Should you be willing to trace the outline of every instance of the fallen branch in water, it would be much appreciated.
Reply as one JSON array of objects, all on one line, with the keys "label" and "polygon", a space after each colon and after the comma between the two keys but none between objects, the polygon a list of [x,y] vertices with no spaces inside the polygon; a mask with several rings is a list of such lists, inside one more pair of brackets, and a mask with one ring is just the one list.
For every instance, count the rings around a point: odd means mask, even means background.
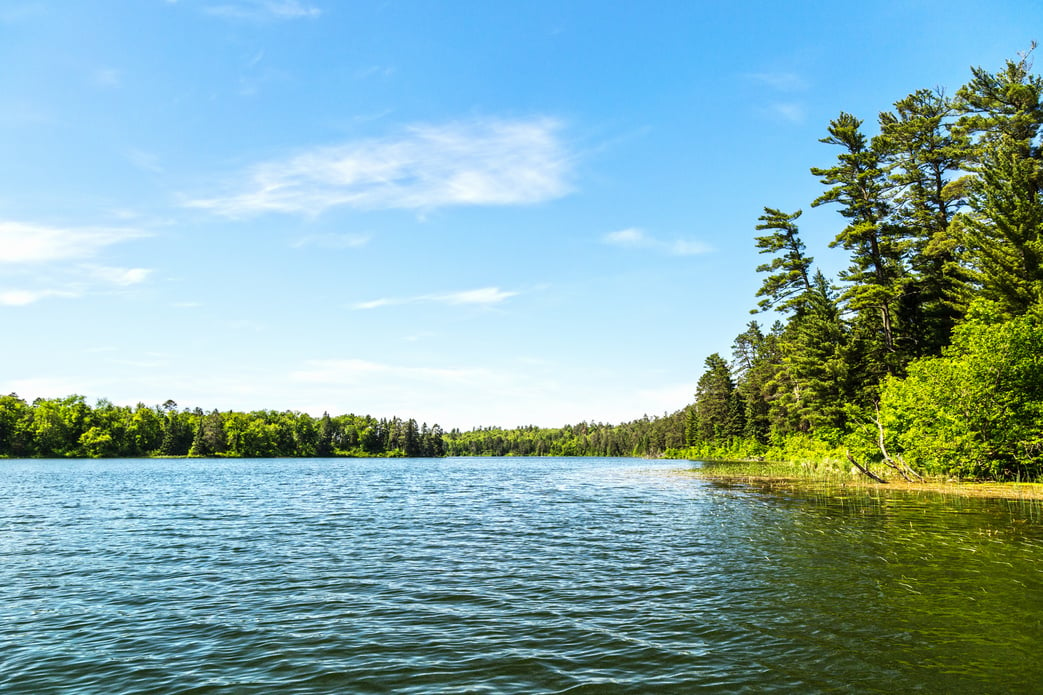
[{"label": "fallen branch in water", "polygon": [[882,484],[886,484],[887,481],[873,473],[866,467],[858,463],[850,453],[850,451],[845,451],[846,455],[848,459],[858,470],[871,479]]},{"label": "fallen branch in water", "polygon": [[891,456],[888,452],[885,445],[885,431],[880,416],[879,404],[875,404],[876,414],[874,421],[877,427],[878,433],[878,447],[883,457],[883,463],[896,471],[908,482],[913,482],[911,475],[916,477],[921,483],[924,480],[922,476],[910,467],[900,455]]}]

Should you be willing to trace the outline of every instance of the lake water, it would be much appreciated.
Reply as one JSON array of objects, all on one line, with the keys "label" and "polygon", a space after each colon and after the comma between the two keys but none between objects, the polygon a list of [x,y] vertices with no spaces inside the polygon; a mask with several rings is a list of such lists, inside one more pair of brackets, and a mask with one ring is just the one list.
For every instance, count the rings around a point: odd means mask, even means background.
[{"label": "lake water", "polygon": [[712,483],[672,473],[687,464],[626,459],[507,459],[420,460],[268,460],[0,461],[0,693],[566,693],[839,692],[1010,693],[1043,691],[1043,514],[1039,503],[973,500],[857,491],[833,497]]}]

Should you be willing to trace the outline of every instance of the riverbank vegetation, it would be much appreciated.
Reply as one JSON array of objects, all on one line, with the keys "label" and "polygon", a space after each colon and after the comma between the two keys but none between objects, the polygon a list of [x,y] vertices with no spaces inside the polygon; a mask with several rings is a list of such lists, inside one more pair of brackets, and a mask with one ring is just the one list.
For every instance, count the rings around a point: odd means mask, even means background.
[{"label": "riverbank vegetation", "polygon": [[672,456],[809,461],[912,481],[922,475],[1001,480],[1036,480],[1043,476],[1043,156],[1040,139],[1043,116],[1043,79],[1031,72],[1030,50],[998,71],[972,68],[970,81],[949,97],[942,89],[918,90],[879,114],[872,136],[861,119],[844,112],[830,123],[821,141],[833,150],[834,161],[810,170],[823,183],[823,193],[809,204],[835,206],[842,219],[830,246],[847,251],[849,265],[833,281],[817,270],[800,237],[798,222],[802,212],[765,207],[754,242],[768,260],[756,269],[764,275],[758,311],[774,311],[779,320],[766,330],[755,320],[734,340],[731,363],[718,354],[707,357],[693,407],[688,410],[687,445]]},{"label": "riverbank vegetation", "polygon": [[765,258],[755,312],[771,312],[770,328],[752,320],[733,341],[730,361],[717,352],[706,358],[693,404],[677,412],[613,426],[588,422],[556,428],[484,428],[450,432],[409,419],[267,411],[245,413],[179,409],[176,403],[128,408],[101,401],[91,408],[81,396],[25,402],[14,394],[0,398],[0,456],[313,456],[590,455],[788,461],[846,473],[853,467],[869,477],[916,480],[923,476],[1000,480],[1043,479],[1043,79],[1032,73],[1032,48],[995,72],[973,67],[969,81],[950,96],[942,88],[922,89],[898,100],[871,124],[843,111],[825,129],[822,166],[809,167],[824,188],[809,206],[830,206],[839,213],[831,247],[844,251],[849,265],[834,278],[826,277],[800,237],[801,209],[766,207],[755,226],[754,243]]}]

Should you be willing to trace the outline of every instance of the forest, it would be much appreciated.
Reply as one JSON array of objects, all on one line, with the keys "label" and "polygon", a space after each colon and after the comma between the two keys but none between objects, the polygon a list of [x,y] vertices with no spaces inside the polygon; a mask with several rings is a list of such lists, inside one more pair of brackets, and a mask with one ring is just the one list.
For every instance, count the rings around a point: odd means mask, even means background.
[{"label": "forest", "polygon": [[686,445],[684,411],[659,418],[645,418],[617,426],[583,423],[550,429],[532,426],[513,429],[481,428],[466,432],[455,429],[445,433],[439,425],[418,424],[414,419],[379,419],[369,416],[345,415],[316,417],[296,411],[265,411],[241,412],[180,408],[173,400],[151,407],[140,403],[132,408],[101,400],[91,407],[82,395],[36,400],[30,404],[13,394],[0,397],[0,457],[147,457],[151,456],[234,457],[351,457],[532,456],[655,456]]},{"label": "forest", "polygon": [[824,188],[809,206],[833,206],[842,220],[830,245],[847,253],[848,265],[834,280],[824,276],[802,242],[798,224],[802,211],[766,207],[756,226],[755,246],[765,257],[756,311],[772,311],[777,320],[767,329],[754,320],[733,340],[731,362],[718,354],[708,356],[687,420],[685,456],[796,458],[797,450],[830,451],[864,469],[874,466],[909,479],[924,474],[965,478],[1038,480],[1043,472],[1043,155],[1040,145],[1043,79],[1031,72],[1033,47],[995,72],[972,67],[969,81],[949,97],[941,88],[917,90],[879,113],[872,136],[861,119],[843,112],[830,122],[821,142],[831,149],[833,160],[809,169]]},{"label": "forest", "polygon": [[122,456],[337,456],[580,455],[798,459],[807,456],[839,458],[865,470],[879,467],[905,477],[936,475],[969,478],[1037,480],[1043,474],[1043,79],[1031,71],[1034,46],[996,71],[972,67],[969,81],[950,96],[941,88],[921,89],[898,100],[870,125],[843,111],[825,129],[822,166],[809,167],[824,189],[810,207],[829,206],[840,213],[831,246],[846,254],[848,266],[832,279],[817,268],[800,235],[801,208],[766,206],[754,227],[753,243],[766,260],[755,269],[763,279],[753,312],[771,315],[770,327],[754,320],[734,339],[729,359],[718,353],[707,356],[692,404],[674,413],[615,425],[583,423],[555,428],[444,430],[409,419],[267,411],[245,413],[180,409],[175,402],[129,408],[101,400],[91,407],[81,395],[26,402],[14,394],[0,398],[0,457]]}]

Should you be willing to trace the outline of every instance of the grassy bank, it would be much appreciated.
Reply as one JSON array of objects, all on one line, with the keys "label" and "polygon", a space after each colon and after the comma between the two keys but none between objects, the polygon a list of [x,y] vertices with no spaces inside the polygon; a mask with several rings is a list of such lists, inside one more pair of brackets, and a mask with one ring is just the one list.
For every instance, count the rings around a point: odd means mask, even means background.
[{"label": "grassy bank", "polygon": [[764,485],[779,489],[802,489],[813,488],[818,491],[842,491],[853,487],[884,490],[898,490],[970,497],[1043,500],[1043,482],[982,482],[935,478],[928,478],[921,482],[909,482],[896,477],[883,484],[872,481],[860,473],[842,467],[835,461],[817,461],[804,463],[748,461],[733,462],[719,461],[706,461],[700,467],[678,472],[681,474],[722,482]]}]

